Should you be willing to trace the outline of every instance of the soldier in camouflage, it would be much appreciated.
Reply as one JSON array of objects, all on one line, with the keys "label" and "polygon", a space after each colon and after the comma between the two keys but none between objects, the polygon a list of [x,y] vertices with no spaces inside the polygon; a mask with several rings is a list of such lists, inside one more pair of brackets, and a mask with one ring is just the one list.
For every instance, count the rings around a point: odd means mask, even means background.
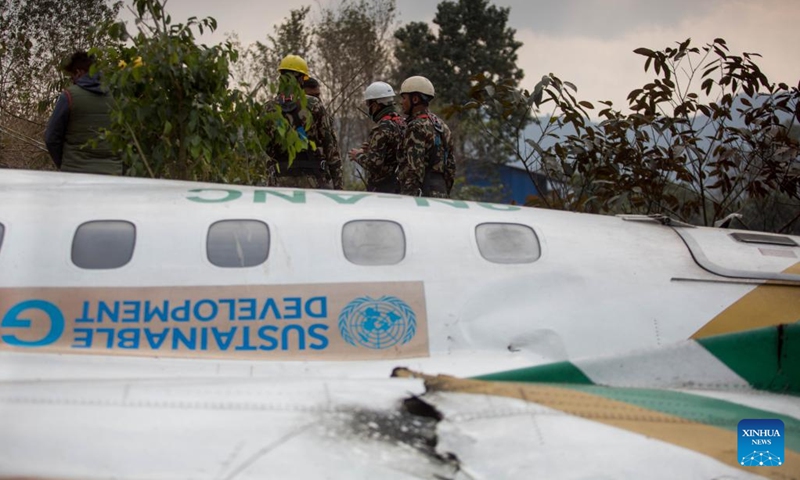
[{"label": "soldier in camouflage", "polygon": [[303,83],[303,89],[306,95],[314,97],[319,99],[321,94],[320,82],[315,78],[311,77]]},{"label": "soldier in camouflage", "polygon": [[309,77],[307,63],[300,57],[295,55],[288,55],[281,62],[278,69],[281,75],[277,97],[266,104],[269,112],[280,108],[285,119],[297,132],[306,147],[300,150],[289,166],[289,155],[280,145],[274,144],[267,145],[267,153],[270,157],[267,167],[268,184],[282,187],[341,190],[343,186],[342,165],[337,140],[332,125],[332,121],[321,101],[313,96],[306,96],[306,107],[302,108],[300,96],[303,84]]},{"label": "soldier in camouflage", "polygon": [[402,142],[405,129],[405,120],[395,111],[395,92],[389,84],[382,82],[374,82],[368,86],[365,92],[365,99],[369,113],[376,124],[370,132],[368,139],[360,149],[352,149],[349,153],[351,160],[359,164],[365,169],[367,177],[367,190],[373,192],[400,193],[400,185],[397,179],[398,153]]},{"label": "soldier in camouflage", "polygon": [[447,125],[427,108],[435,95],[434,88],[429,80],[420,76],[413,76],[405,80],[401,86],[401,91],[403,112],[407,115],[407,125],[401,149],[397,176],[401,186],[401,193],[406,195],[445,198],[449,198],[455,176],[455,165],[451,132]]}]

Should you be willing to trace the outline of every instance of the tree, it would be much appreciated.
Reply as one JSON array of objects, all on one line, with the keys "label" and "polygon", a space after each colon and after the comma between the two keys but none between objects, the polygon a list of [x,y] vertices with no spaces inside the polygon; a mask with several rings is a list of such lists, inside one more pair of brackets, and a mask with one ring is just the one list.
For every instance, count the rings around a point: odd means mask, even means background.
[{"label": "tree", "polygon": [[[630,115],[613,109],[611,102],[599,102],[605,106],[598,113],[601,122],[593,124],[587,111],[595,109],[592,103],[576,99],[577,87],[551,74],[544,77],[532,93],[514,88],[513,83],[479,78],[471,93],[474,102],[466,108],[491,111],[502,116],[518,141],[509,143],[531,174],[542,173],[554,190],[530,202],[550,207],[597,213],[627,213],[664,214],[688,222],[711,225],[730,214],[742,210],[747,202],[759,201],[774,195],[796,200],[800,194],[800,143],[788,133],[800,120],[800,89],[770,82],[753,61],[757,54],[730,55],[724,39],[717,39],[701,48],[692,47],[689,39],[663,51],[640,48],[634,52],[646,57],[645,71],[652,69],[658,78],[629,94]],[[538,132],[532,139],[512,121],[518,108],[528,108],[533,112]]]},{"label": "tree", "polygon": [[[228,88],[230,65],[238,57],[230,42],[210,47],[196,45],[193,30],[216,29],[216,22],[212,17],[200,20],[192,16],[185,24],[173,24],[162,3],[157,0],[135,0],[139,33],[131,39],[133,46],[107,49],[103,52],[105,77],[116,100],[112,115],[112,127],[105,134],[108,140],[123,153],[128,175],[239,183],[257,184],[265,182],[264,153],[269,127],[282,117],[280,112],[265,111],[263,105],[241,91]],[[278,139],[290,146],[299,140],[293,131],[280,134]],[[125,37],[124,29],[118,24],[109,31]]]},{"label": "tree", "polygon": [[398,30],[394,35],[399,42],[396,51],[398,81],[413,75],[424,75],[433,82],[437,90],[437,96],[442,104],[460,104],[467,100],[473,77],[482,74],[493,80],[510,79],[517,84],[523,77],[523,71],[516,66],[517,50],[523,45],[514,38],[515,30],[507,26],[510,8],[501,8],[490,4],[488,0],[460,0],[439,2],[433,22],[438,26],[438,35],[434,35],[425,23],[418,22],[412,23]]},{"label": "tree", "polygon": [[[441,1],[433,21],[439,28],[435,35],[425,23],[417,22],[406,25],[394,33],[398,43],[395,53],[397,64],[395,79],[398,83],[411,75],[423,75],[431,80],[437,92],[435,106],[456,106],[456,111],[445,109],[445,114],[454,114],[448,121],[454,134],[460,173],[481,176],[480,171],[488,165],[506,162],[512,152],[507,149],[507,142],[498,142],[497,138],[507,139],[508,135],[492,111],[458,109],[467,102],[474,79],[480,77],[495,82],[502,80],[516,88],[523,77],[523,71],[516,66],[517,50],[523,45],[515,39],[515,30],[507,26],[510,9],[493,6],[486,0]],[[476,122],[488,127],[484,135],[474,135]],[[521,122],[527,121],[527,109],[515,112]]]},{"label": "tree", "polygon": [[65,83],[58,66],[74,51],[105,45],[108,41],[108,35],[93,27],[115,18],[120,8],[121,2],[110,4],[105,0],[78,0],[71,2],[54,2],[42,0],[0,0],[0,104],[4,110],[19,115],[30,115],[36,111],[43,112]]},{"label": "tree", "polygon": [[[59,66],[73,51],[106,45],[109,41],[108,35],[101,30],[93,27],[115,19],[120,7],[120,2],[111,3],[106,0],[78,0],[67,2],[57,2],[42,0],[0,0],[0,125],[2,142],[0,146],[0,165],[31,166],[31,159],[37,158],[36,152],[41,152],[41,137],[46,120],[60,90],[66,86],[67,79],[62,75]],[[47,154],[37,156],[46,160]]]},{"label": "tree", "polygon": [[[319,80],[323,88],[322,101],[333,118],[342,154],[365,139],[371,122],[359,111],[363,108],[363,90],[371,81],[387,79],[390,69],[391,53],[389,37],[396,13],[395,0],[343,0],[333,7],[320,7],[318,18],[312,22],[310,6],[294,10],[274,30],[274,34],[267,37],[266,43],[259,42],[244,49],[238,61],[233,64],[234,77],[244,84],[244,90],[253,92],[261,100],[270,98],[275,89],[274,81],[280,60],[287,54],[298,54],[308,62],[311,75]],[[345,178],[351,188],[363,187],[353,176],[353,165],[345,161]],[[230,39],[233,45],[240,45],[234,36]]]},{"label": "tree", "polygon": [[261,86],[273,83],[278,78],[277,68],[280,62],[286,55],[294,54],[309,60],[311,54],[312,44],[311,40],[312,36],[308,18],[310,7],[306,6],[290,11],[290,16],[282,23],[274,27],[274,34],[267,36],[267,43],[256,42],[253,46],[243,52],[242,61],[237,63],[248,64],[252,70],[247,83],[257,89]]},{"label": "tree", "polygon": [[[396,14],[395,0],[344,0],[335,8],[322,9],[320,20],[314,25],[314,73],[326,88],[327,95],[324,99],[329,110],[336,120],[337,135],[342,153],[359,144],[366,138],[371,121],[364,116],[363,92],[365,87],[373,81],[386,79],[390,69],[390,51],[387,46],[388,40],[387,36]],[[354,166],[346,161],[345,179],[352,179]],[[354,188],[359,185],[351,182],[350,187]]]}]

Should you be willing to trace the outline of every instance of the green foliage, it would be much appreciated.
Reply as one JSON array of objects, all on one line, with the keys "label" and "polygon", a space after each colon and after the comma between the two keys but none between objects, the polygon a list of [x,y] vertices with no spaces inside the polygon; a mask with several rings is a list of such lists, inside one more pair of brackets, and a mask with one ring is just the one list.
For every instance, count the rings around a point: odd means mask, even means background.
[{"label": "green foliage", "polygon": [[[272,144],[270,151],[285,151],[288,155],[290,164],[299,152],[306,150],[316,150],[316,143],[305,136],[301,137],[299,133],[294,127],[293,123],[282,114],[280,105],[275,101],[269,101],[266,108],[266,112],[272,115],[274,119],[267,124],[267,138],[284,139],[284,144]],[[290,74],[280,75],[277,92],[285,97],[298,99],[298,110],[305,110],[307,106],[307,98],[295,77]],[[304,130],[311,131],[313,119],[309,116],[305,119]]]},{"label": "green foliage", "polygon": [[[746,204],[778,195],[797,200],[800,196],[800,143],[788,133],[800,122],[800,91],[783,83],[772,85],[753,61],[754,54],[730,55],[724,40],[719,39],[701,48],[692,47],[689,40],[661,51],[640,48],[634,52],[646,57],[645,70],[653,69],[656,79],[629,94],[631,114],[615,110],[611,102],[601,101],[597,125],[591,121],[589,112],[595,108],[590,102],[578,100],[576,87],[551,74],[542,78],[532,92],[517,90],[511,82],[495,82],[485,77],[474,77],[477,83],[470,93],[473,100],[466,108],[501,116],[515,139],[507,144],[537,182],[535,173],[542,174],[548,185],[537,185],[538,191],[549,191],[533,202],[548,207],[598,213],[623,213],[664,214],[709,226],[730,214],[742,210]],[[531,109],[538,130],[532,139],[515,119],[520,108]]]},{"label": "green foliage", "polygon": [[412,75],[425,75],[435,86],[439,100],[445,104],[460,104],[466,101],[471,84],[471,78],[481,74],[493,80],[510,79],[516,86],[524,74],[516,65],[518,49],[523,45],[514,39],[515,31],[507,26],[510,8],[499,8],[485,0],[465,0],[439,2],[433,23],[439,26],[437,35],[431,32],[427,24],[420,22],[409,23],[394,34],[399,43],[394,54],[398,62],[396,76],[398,82]]},{"label": "green foliage", "polygon": [[[130,46],[105,49],[103,53],[105,78],[116,101],[112,116],[112,127],[105,137],[123,154],[128,175],[235,183],[262,184],[266,182],[264,147],[270,139],[267,134],[271,127],[283,119],[279,111],[266,111],[264,106],[242,92],[228,88],[229,67],[238,55],[229,42],[211,47],[196,44],[193,31],[214,30],[217,25],[213,17],[200,20],[192,16],[185,24],[173,24],[159,0],[135,0],[139,34],[132,38]],[[291,148],[296,140],[285,134],[276,138]],[[124,30],[117,25],[108,29],[124,38]]]},{"label": "green foliage", "polygon": [[58,2],[42,0],[0,0],[0,107],[5,112],[31,119],[42,118],[48,108],[52,106],[58,92],[67,85],[59,68],[64,60],[76,50],[87,50],[92,47],[103,46],[108,42],[108,34],[93,27],[115,18],[120,8],[121,2],[110,3],[105,0],[77,0],[66,2]]},{"label": "green foliage", "polygon": [[479,186],[467,183],[465,177],[460,177],[456,178],[450,197],[456,200],[464,200],[493,203],[504,203],[506,194],[504,187],[501,182],[499,174],[496,171],[488,174],[483,178],[487,178],[490,184],[489,186]]}]

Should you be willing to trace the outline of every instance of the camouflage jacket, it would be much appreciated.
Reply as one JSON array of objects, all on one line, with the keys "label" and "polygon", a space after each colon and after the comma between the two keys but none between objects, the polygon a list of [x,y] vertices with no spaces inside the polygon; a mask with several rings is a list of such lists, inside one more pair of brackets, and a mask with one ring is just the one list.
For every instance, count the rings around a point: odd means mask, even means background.
[{"label": "camouflage jacket", "polygon": [[423,110],[409,116],[399,161],[398,174],[402,194],[417,196],[421,195],[437,197],[448,197],[455,178],[455,165],[451,132],[448,126],[435,115],[427,110]]},{"label": "camouflage jacket", "polygon": [[354,160],[365,169],[367,176],[367,190],[372,191],[393,191],[389,193],[397,193],[397,185],[396,174],[398,163],[398,156],[405,130],[405,121],[395,110],[393,106],[387,106],[374,114],[373,119],[378,123],[371,129],[368,139],[364,144],[361,152],[355,156]]},{"label": "camouflage jacket", "polygon": [[[297,108],[296,114],[300,123],[304,126],[309,143],[313,142],[315,149],[313,153],[318,154],[323,162],[322,167],[322,173],[326,180],[330,180],[334,189],[343,189],[342,164],[337,139],[332,124],[332,120],[321,101],[314,97],[308,96],[305,110],[299,107],[299,101],[284,97],[282,101],[278,98],[268,101],[266,107],[268,112],[284,107],[284,115],[287,121],[292,122],[291,114],[285,113],[293,108]],[[268,162],[268,178],[273,179],[268,183],[273,184],[277,169],[277,164],[288,162],[288,153],[277,144],[273,143],[267,146],[267,153],[270,158]],[[293,163],[291,168],[297,166]],[[275,132],[270,132],[273,137]]]}]

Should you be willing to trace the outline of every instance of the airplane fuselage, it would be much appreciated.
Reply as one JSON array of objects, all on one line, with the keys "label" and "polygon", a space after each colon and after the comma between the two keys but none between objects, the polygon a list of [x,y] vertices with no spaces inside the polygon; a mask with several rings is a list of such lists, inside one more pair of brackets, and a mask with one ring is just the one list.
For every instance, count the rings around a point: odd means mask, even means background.
[{"label": "airplane fuselage", "polygon": [[365,193],[279,189],[62,174],[10,171],[0,179],[0,322],[0,349],[5,352],[284,361],[388,361],[469,356],[531,362],[607,354],[800,319],[800,238],[763,234],[742,242],[729,230],[672,226],[639,217],[611,217],[492,204]]}]

